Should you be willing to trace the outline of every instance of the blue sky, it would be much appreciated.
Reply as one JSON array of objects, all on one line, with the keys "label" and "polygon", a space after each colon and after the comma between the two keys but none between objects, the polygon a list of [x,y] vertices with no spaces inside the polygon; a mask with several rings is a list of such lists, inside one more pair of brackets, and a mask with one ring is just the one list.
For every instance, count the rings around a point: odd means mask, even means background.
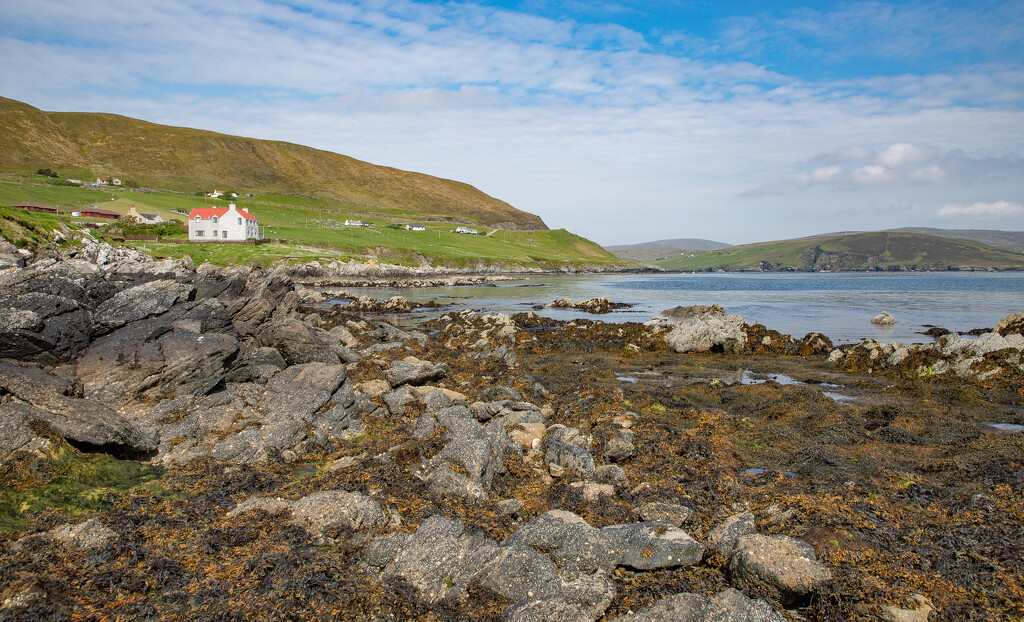
[{"label": "blue sky", "polygon": [[912,226],[1024,230],[1024,2],[732,2],[652,0],[646,2],[506,1],[451,2],[291,0],[238,0],[225,4],[183,0],[107,0],[101,8],[85,0],[37,0],[32,3],[0,2],[0,94],[47,110],[112,112],[160,123],[301,143],[381,164],[464,181],[560,226],[608,245],[687,236],[739,243],[836,231]]}]

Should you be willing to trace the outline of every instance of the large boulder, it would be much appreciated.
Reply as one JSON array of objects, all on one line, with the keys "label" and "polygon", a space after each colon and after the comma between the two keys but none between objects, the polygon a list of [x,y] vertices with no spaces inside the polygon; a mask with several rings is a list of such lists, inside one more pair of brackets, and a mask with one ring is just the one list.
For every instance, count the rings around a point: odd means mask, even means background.
[{"label": "large boulder", "polygon": [[754,514],[748,511],[728,517],[723,523],[712,530],[708,538],[708,547],[710,551],[718,555],[724,563],[729,560],[740,538],[757,533]]},{"label": "large boulder", "polygon": [[23,423],[41,422],[71,442],[103,448],[111,453],[120,453],[129,455],[149,453],[156,449],[156,438],[152,431],[143,428],[95,400],[78,398],[72,394],[71,382],[52,376],[37,366],[20,365],[0,360],[0,392],[12,395],[26,403],[9,403],[0,405],[4,417],[11,429],[11,436],[3,449],[14,450],[26,433]]},{"label": "large boulder", "polygon": [[729,563],[729,573],[733,585],[765,595],[778,601],[787,607],[795,605],[803,601],[820,586],[831,578],[831,572],[816,559],[813,547],[803,541],[786,536],[767,536],[754,534],[739,538]]},{"label": "large boulder", "polygon": [[698,594],[684,593],[666,597],[647,608],[615,618],[610,622],[660,622],[670,620],[680,622],[784,622],[785,618],[777,612],[764,600],[755,600],[748,598],[740,592],[730,588],[719,593],[712,599]]},{"label": "large boulder", "polygon": [[601,529],[602,533],[622,540],[625,545],[619,564],[639,570],[649,570],[661,568],[673,568],[695,564],[702,559],[705,547],[682,530],[662,521],[646,521],[642,522],[608,526]]},{"label": "large boulder", "polygon": [[121,291],[99,305],[96,309],[94,316],[98,331],[105,332],[132,322],[163,314],[177,303],[193,300],[195,296],[195,289],[192,285],[171,280],[159,280],[145,283]]},{"label": "large boulder", "polygon": [[224,333],[198,333],[179,323],[172,323],[169,318],[158,317],[131,323],[94,342],[79,361],[77,371],[87,395],[108,404],[118,406],[140,398],[155,400],[178,396],[198,396],[206,394],[224,379],[226,368],[239,352],[239,343],[234,336]]},{"label": "large boulder", "polygon": [[332,346],[333,339],[323,330],[311,326],[295,318],[289,317],[267,323],[259,330],[258,337],[261,344],[278,350],[289,365],[293,365],[314,362],[333,364],[339,363],[339,359]]},{"label": "large boulder", "polygon": [[718,351],[733,352],[742,351],[746,344],[747,334],[743,327],[747,324],[742,317],[737,314],[726,315],[723,308],[718,305],[706,306],[698,305],[676,307],[659,313],[645,325],[669,329],[663,337],[666,343],[675,351],[680,353]]}]

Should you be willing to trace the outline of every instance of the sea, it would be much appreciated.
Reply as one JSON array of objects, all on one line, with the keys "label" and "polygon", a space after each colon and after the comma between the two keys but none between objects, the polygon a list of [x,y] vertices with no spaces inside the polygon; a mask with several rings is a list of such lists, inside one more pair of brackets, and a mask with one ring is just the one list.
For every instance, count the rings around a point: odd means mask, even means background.
[{"label": "sea", "polygon": [[[418,288],[347,288],[348,293],[384,298],[397,294],[418,302],[434,301],[443,306],[438,310],[421,310],[408,319],[421,319],[453,310],[465,309],[512,314],[531,310],[548,317],[567,320],[585,318],[610,322],[646,322],[660,311],[680,305],[721,305],[728,314],[737,313],[747,320],[799,338],[812,331],[828,335],[834,343],[850,343],[872,338],[885,342],[928,343],[933,338],[922,333],[932,326],[960,332],[993,327],[1002,317],[1024,310],[1024,272],[900,272],[896,273],[730,273],[598,275],[538,275],[492,285]],[[533,308],[564,297],[578,301],[600,296],[631,306],[601,316],[570,309],[545,308],[537,311]],[[892,327],[872,325],[870,319],[884,310],[897,318]]]}]

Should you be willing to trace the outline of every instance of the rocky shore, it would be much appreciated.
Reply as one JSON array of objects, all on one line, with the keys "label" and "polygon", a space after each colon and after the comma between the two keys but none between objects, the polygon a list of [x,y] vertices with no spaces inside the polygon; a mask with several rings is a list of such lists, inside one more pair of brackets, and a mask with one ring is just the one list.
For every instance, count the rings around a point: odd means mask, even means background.
[{"label": "rocky shore", "polygon": [[952,334],[920,347],[870,342],[837,347],[817,332],[793,339],[712,306],[669,309],[643,325],[455,311],[415,326],[394,326],[376,314],[408,311],[398,300],[357,299],[354,306],[323,306],[319,267],[270,269],[195,267],[189,260],[155,262],[133,251],[89,243],[72,255],[22,262],[0,275],[0,604],[0,619],[133,619],[190,620],[254,619],[587,621],[711,620],[1012,620],[1024,617],[1024,408],[1023,313],[972,339]]}]

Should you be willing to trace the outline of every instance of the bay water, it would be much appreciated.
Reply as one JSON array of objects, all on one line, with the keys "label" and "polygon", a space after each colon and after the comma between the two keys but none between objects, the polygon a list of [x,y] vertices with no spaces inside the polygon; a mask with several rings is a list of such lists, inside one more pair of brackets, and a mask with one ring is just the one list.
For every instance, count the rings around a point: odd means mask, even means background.
[{"label": "bay water", "polygon": [[[434,301],[445,306],[440,312],[463,309],[515,314],[563,297],[578,301],[600,296],[633,306],[607,314],[594,315],[571,309],[544,308],[536,313],[558,319],[588,318],[608,322],[645,322],[662,310],[681,305],[721,305],[727,313],[738,313],[751,323],[755,322],[799,338],[810,332],[821,332],[837,343],[855,342],[868,338],[901,343],[926,343],[933,339],[920,333],[933,325],[955,331],[990,328],[1005,315],[1024,310],[1024,273],[943,272],[939,273],[757,273],[598,275],[539,275],[494,285],[397,289],[393,288],[348,288],[349,293],[384,298],[397,294],[418,302]],[[893,327],[874,326],[869,320],[883,310],[893,314],[897,321]],[[416,314],[417,319],[440,313],[436,310]]]}]

